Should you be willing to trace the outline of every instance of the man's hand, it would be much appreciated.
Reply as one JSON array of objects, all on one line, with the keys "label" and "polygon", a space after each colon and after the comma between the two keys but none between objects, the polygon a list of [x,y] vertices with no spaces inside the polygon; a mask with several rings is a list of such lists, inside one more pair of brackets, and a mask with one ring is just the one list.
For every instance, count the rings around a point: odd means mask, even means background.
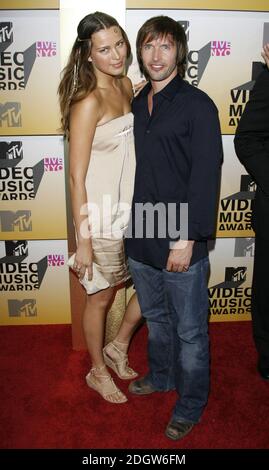
[{"label": "man's hand", "polygon": [[268,68],[269,68],[269,43],[268,43],[263,46],[263,51],[261,53],[262,56],[265,61]]},{"label": "man's hand", "polygon": [[167,271],[178,272],[183,272],[188,271],[191,260],[193,248],[194,241],[188,241],[180,240],[175,243],[170,251],[166,267]]}]

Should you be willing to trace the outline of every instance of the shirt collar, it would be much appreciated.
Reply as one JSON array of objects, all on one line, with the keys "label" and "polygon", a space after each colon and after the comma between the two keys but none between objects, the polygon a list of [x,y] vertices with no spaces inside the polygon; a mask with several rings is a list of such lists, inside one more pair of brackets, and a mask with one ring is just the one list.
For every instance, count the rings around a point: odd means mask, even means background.
[{"label": "shirt collar", "polygon": [[[183,81],[183,80],[178,73],[162,90],[155,95],[161,95],[170,100],[172,100],[178,91],[180,86],[182,85]],[[140,92],[141,96],[147,96],[150,90],[151,90],[151,86],[150,81]]]}]

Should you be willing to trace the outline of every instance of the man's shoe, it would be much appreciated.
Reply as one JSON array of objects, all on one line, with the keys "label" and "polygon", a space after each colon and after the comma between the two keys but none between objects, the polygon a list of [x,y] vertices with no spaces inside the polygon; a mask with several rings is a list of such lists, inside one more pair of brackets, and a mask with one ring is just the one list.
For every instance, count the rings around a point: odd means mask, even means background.
[{"label": "man's shoe", "polygon": [[260,375],[262,379],[269,381],[269,367],[263,367],[258,364],[257,371],[258,369],[259,375]]},{"label": "man's shoe", "polygon": [[189,433],[192,429],[194,425],[193,423],[190,423],[178,421],[172,419],[169,423],[165,431],[165,436],[173,440],[177,440],[181,439]]},{"label": "man's shoe", "polygon": [[137,395],[145,395],[153,393],[157,391],[150,383],[146,382],[145,377],[143,377],[139,379],[134,381],[129,384],[129,392],[130,392]]}]

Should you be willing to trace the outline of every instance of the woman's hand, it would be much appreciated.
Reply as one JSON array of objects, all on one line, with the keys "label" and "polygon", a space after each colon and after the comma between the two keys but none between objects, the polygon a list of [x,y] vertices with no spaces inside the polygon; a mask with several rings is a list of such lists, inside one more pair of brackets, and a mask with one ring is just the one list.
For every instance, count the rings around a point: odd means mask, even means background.
[{"label": "woman's hand", "polygon": [[138,95],[140,92],[145,86],[148,82],[146,80],[142,80],[142,81],[138,83],[133,85],[133,89],[134,97],[138,96]]},{"label": "woman's hand", "polygon": [[73,267],[77,274],[79,278],[79,279],[83,279],[85,275],[86,269],[88,273],[88,280],[92,280],[92,262],[93,256],[91,240],[86,240],[78,243]]}]

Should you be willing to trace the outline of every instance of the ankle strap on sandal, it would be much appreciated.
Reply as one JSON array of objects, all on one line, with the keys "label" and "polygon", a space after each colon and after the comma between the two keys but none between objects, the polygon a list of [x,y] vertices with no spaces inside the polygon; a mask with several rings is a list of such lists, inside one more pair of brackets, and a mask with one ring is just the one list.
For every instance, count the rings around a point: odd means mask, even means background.
[{"label": "ankle strap on sandal", "polygon": [[[120,357],[116,360],[114,359],[115,362],[119,364],[120,363],[126,362],[128,359],[128,355],[124,352],[117,348],[117,346],[113,343],[115,342],[111,342],[110,345],[118,353]],[[109,355],[108,352],[107,354]]]},{"label": "ankle strap on sandal", "polygon": [[108,375],[96,374],[96,372],[100,372],[106,368],[106,365],[104,364],[100,367],[92,367],[90,370],[90,374],[94,375],[95,377],[99,377],[103,378],[106,377],[110,379],[111,377],[111,376],[108,372]]},{"label": "ankle strap on sandal", "polygon": [[130,342],[121,342],[115,339],[111,342],[113,343],[117,343],[121,345],[125,345],[126,346],[127,345],[128,347],[129,343]]}]

